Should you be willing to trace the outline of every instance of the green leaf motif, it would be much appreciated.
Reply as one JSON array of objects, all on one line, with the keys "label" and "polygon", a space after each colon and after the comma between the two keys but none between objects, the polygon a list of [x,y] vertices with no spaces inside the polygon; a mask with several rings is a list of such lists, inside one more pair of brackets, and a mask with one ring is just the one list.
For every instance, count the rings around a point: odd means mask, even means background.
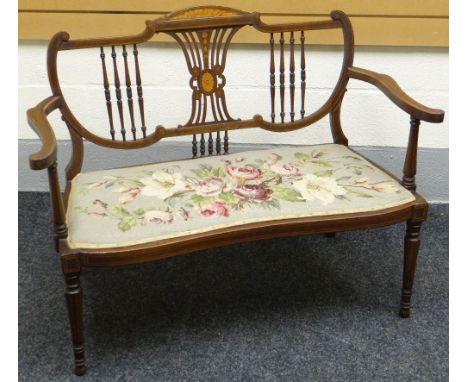
[{"label": "green leaf motif", "polygon": [[262,166],[260,164],[256,163],[250,163],[246,165],[246,167],[250,167],[253,168],[258,169]]},{"label": "green leaf motif", "polygon": [[348,198],[344,195],[335,195],[335,198],[341,200],[349,200],[349,198]]},{"label": "green leaf motif", "polygon": [[319,167],[332,167],[329,163],[325,161],[314,160],[312,161],[311,162],[311,163]]},{"label": "green leaf motif", "polygon": [[112,212],[119,215],[124,216],[129,216],[131,215],[129,211],[126,208],[118,206],[113,206],[112,208]]},{"label": "green leaf motif", "polygon": [[281,175],[278,174],[271,171],[266,171],[264,176],[265,180],[265,181],[262,182],[262,186],[269,188],[271,187],[279,184],[282,183],[282,179]]},{"label": "green leaf motif", "polygon": [[185,196],[188,191],[181,191],[170,196],[163,200],[169,205],[169,206],[174,207],[175,203],[179,201],[180,199],[181,198]]},{"label": "green leaf motif", "polygon": [[129,230],[135,226],[137,222],[136,218],[133,216],[126,216],[122,218],[119,223],[118,226],[119,229],[124,232]]},{"label": "green leaf motif", "polygon": [[191,169],[191,170],[197,177],[201,178],[205,178],[210,176],[210,172],[208,170],[204,169]]},{"label": "green leaf motif", "polygon": [[333,170],[324,170],[326,171],[315,172],[314,175],[318,177],[329,177],[333,175]]},{"label": "green leaf motif", "polygon": [[[271,153],[268,158],[275,163],[276,163],[283,158],[281,155],[275,153]],[[257,159],[256,161],[258,161]],[[266,162],[265,160],[264,162]]]},{"label": "green leaf motif", "polygon": [[304,202],[304,200],[302,197],[301,193],[291,188],[281,187],[276,187],[272,188],[273,192],[273,196],[279,199],[292,202]]},{"label": "green leaf motif", "polygon": [[238,203],[240,199],[232,194],[232,193],[225,192],[221,192],[218,196],[221,200],[229,204],[236,204]]},{"label": "green leaf motif", "polygon": [[213,197],[206,197],[196,194],[195,194],[191,196],[191,200],[194,204],[199,206],[202,207],[210,204],[214,202],[215,198]]},{"label": "green leaf motif", "polygon": [[352,177],[350,176],[343,176],[339,178],[338,177],[337,181],[343,181],[348,180]]},{"label": "green leaf motif", "polygon": [[346,188],[348,192],[362,198],[373,198],[373,196],[364,192],[356,190],[351,190],[353,189]]},{"label": "green leaf motif", "polygon": [[127,179],[127,182],[131,184],[132,185],[139,187],[145,187],[145,184],[140,181],[136,179]]},{"label": "green leaf motif", "polygon": [[213,168],[212,171],[213,175],[217,177],[220,177],[221,178],[225,176],[224,170],[222,168],[218,167],[217,168]]},{"label": "green leaf motif", "polygon": [[191,169],[192,172],[200,178],[201,178],[224,177],[225,175],[223,169],[219,167],[213,168],[210,166],[203,166],[203,167],[196,169]]},{"label": "green leaf motif", "polygon": [[301,152],[296,152],[294,155],[295,158],[303,162],[309,161],[310,159],[309,155],[306,154]]},{"label": "green leaf motif", "polygon": [[148,170],[142,170],[142,174],[143,173],[146,175],[152,176],[154,173],[154,171]]},{"label": "green leaf motif", "polygon": [[260,203],[253,202],[249,202],[249,205],[253,206],[257,206],[257,205],[265,209],[280,209],[280,204],[278,200],[274,199]]},{"label": "green leaf motif", "polygon": [[146,211],[142,208],[138,208],[134,210],[133,213],[134,215],[138,216],[142,216],[145,212]]}]

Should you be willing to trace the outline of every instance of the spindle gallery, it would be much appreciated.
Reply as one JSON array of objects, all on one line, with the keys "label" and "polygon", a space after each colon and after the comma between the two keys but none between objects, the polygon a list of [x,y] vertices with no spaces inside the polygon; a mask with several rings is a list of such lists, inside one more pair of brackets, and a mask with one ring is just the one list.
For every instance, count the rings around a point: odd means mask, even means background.
[{"label": "spindle gallery", "polygon": [[[421,121],[441,123],[445,112],[424,106],[406,95],[391,77],[353,66],[354,46],[353,30],[347,15],[340,11],[332,11],[328,20],[285,24],[268,24],[262,21],[262,15],[223,7],[205,6],[181,10],[148,22],[143,32],[130,36],[74,40],[65,32],[58,32],[50,41],[47,56],[47,66],[52,95],[27,112],[29,123],[41,139],[42,149],[28,157],[33,170],[47,169],[50,187],[55,247],[60,256],[65,282],[65,294],[71,327],[76,375],[83,375],[85,371],[82,289],[80,285],[81,267],[109,267],[155,261],[204,249],[283,236],[322,234],[333,237],[336,232],[385,226],[407,221],[407,229],[404,241],[404,266],[400,316],[408,318],[422,222],[427,218],[428,203],[416,191],[416,174],[418,134]],[[395,105],[408,114],[409,139],[401,180],[350,148],[341,124],[340,110],[349,79],[367,82],[381,90]],[[191,108],[188,120],[176,126],[163,126],[145,116],[145,92],[140,45],[160,33],[170,35],[181,49],[188,70],[187,81],[191,95]],[[248,27],[265,35],[269,63],[264,68],[266,89],[271,101],[269,115],[256,114],[249,119],[239,119],[229,106],[224,87],[230,79],[224,74],[231,40],[240,29]],[[104,135],[89,131],[77,118],[68,105],[61,88],[57,58],[61,51],[95,49],[96,64],[102,72],[102,98],[95,100],[106,112],[109,126],[101,128]],[[193,143],[187,153],[190,159],[82,173],[85,140],[107,148],[131,150],[150,146],[165,138],[189,136]],[[307,44],[308,33],[329,33],[330,28],[340,31],[343,37],[343,59],[339,76],[333,91],[318,109],[311,111],[306,95],[311,83]],[[333,143],[277,147],[273,149],[247,151],[239,155],[229,154],[230,131],[255,128],[281,133],[309,127],[328,115]],[[53,128],[48,121],[48,114],[58,109],[70,133],[73,155],[65,168],[66,184],[62,194],[57,169],[57,146]]]}]

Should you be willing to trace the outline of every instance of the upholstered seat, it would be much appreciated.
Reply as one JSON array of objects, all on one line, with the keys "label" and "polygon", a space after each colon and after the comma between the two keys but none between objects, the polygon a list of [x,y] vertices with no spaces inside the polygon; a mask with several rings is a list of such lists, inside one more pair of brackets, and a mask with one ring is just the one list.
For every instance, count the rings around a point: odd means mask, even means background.
[{"label": "upholstered seat", "polygon": [[116,247],[154,241],[254,222],[300,217],[340,214],[380,210],[414,201],[414,196],[391,177],[345,146],[334,144],[312,146],[286,147],[195,159],[100,171],[79,174],[73,181],[67,216],[70,246],[76,248],[97,248]]}]

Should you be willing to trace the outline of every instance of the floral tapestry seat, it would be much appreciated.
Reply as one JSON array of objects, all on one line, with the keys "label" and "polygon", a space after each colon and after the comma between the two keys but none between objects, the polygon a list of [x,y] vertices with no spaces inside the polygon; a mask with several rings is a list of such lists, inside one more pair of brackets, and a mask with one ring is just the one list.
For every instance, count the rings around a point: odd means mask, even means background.
[{"label": "floral tapestry seat", "polygon": [[414,196],[394,179],[345,146],[334,144],[296,147],[286,147],[195,159],[100,171],[79,174],[73,181],[67,214],[70,246],[74,248],[101,248],[125,246],[204,232],[221,228],[261,221],[380,210],[414,201]]}]

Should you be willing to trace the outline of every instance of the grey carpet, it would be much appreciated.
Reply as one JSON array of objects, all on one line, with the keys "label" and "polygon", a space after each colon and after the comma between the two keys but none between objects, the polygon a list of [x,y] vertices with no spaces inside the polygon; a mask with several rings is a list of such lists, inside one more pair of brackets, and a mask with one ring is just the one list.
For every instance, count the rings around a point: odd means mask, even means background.
[{"label": "grey carpet", "polygon": [[[397,315],[401,285],[403,224],[387,228],[338,234],[335,240],[319,236],[274,239],[201,252],[149,264],[110,269],[85,269],[82,278],[85,308],[86,349],[88,372],[80,381],[442,381],[448,380],[448,205],[432,205],[428,222],[423,226],[421,250],[416,278],[412,318],[402,319]],[[63,295],[63,286],[58,259],[52,248],[48,195],[39,193],[19,193],[19,380],[24,381],[79,381],[72,373],[71,344]]]}]

